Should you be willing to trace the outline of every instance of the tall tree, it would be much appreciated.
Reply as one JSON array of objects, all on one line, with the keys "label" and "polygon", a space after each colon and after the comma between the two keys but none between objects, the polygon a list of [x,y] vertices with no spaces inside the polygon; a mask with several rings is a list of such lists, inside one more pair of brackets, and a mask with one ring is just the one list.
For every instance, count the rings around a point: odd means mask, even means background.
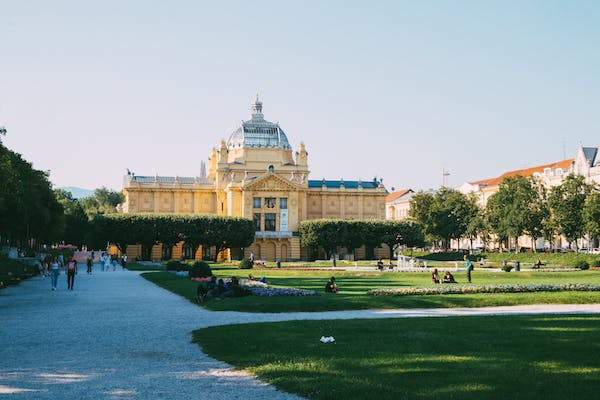
[{"label": "tall tree", "polygon": [[425,242],[421,227],[418,222],[410,220],[401,220],[399,221],[381,221],[382,231],[383,234],[379,240],[387,245],[389,249],[389,255],[390,261],[394,258],[393,256],[394,250],[400,246],[415,247],[422,246]]},{"label": "tall tree", "polygon": [[572,174],[567,176],[561,185],[552,188],[548,200],[553,219],[556,223],[559,233],[565,236],[570,245],[574,243],[577,248],[576,241],[585,234],[585,228],[583,212],[586,201],[591,192],[593,187],[585,182],[585,178],[580,175],[574,175]]},{"label": "tall tree", "polygon": [[519,251],[518,237],[524,234],[531,235],[533,242],[543,235],[542,223],[548,220],[549,215],[545,206],[543,187],[529,178],[518,176],[504,178],[499,186],[499,190],[489,198],[486,209],[486,217],[493,231],[501,241],[506,240],[509,248],[511,238],[515,238],[516,250]]},{"label": "tall tree", "polygon": [[474,199],[455,190],[443,187],[434,194],[419,193],[411,199],[411,208],[410,215],[418,221],[424,227],[425,233],[430,239],[441,241],[444,248],[449,248],[451,239],[459,239],[465,235],[469,224],[472,219],[476,218],[478,209]]},{"label": "tall tree", "polygon": [[590,239],[594,241],[596,246],[600,237],[600,192],[594,191],[588,198],[585,204],[583,211],[583,217],[585,224],[585,231],[590,235]]},{"label": "tall tree", "polygon": [[97,214],[107,214],[116,213],[118,205],[124,202],[124,197],[122,193],[102,187],[94,190],[94,195],[86,197],[80,200],[81,203],[86,213],[90,218]]}]

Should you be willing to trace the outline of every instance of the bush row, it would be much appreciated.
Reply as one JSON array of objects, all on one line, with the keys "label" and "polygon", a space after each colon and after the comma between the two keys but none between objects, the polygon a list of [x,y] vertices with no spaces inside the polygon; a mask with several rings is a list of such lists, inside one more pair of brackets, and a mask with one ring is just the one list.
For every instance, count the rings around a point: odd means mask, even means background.
[{"label": "bush row", "polygon": [[39,274],[39,270],[37,266],[26,264],[4,256],[0,256],[0,289],[12,284],[17,284],[22,280]]},{"label": "bush row", "polygon": [[528,285],[512,284],[484,285],[480,286],[468,285],[446,285],[427,287],[382,288],[369,290],[367,294],[371,296],[400,296],[423,295],[462,294],[491,293],[513,293],[536,292],[584,291],[600,291],[600,285],[583,283],[566,283],[564,284],[526,284]]},{"label": "bush row", "polygon": [[209,277],[212,275],[212,271],[210,267],[206,262],[202,261],[195,261],[192,265],[176,260],[171,260],[166,263],[166,271],[188,271],[190,277],[197,278],[195,277],[202,278]]}]

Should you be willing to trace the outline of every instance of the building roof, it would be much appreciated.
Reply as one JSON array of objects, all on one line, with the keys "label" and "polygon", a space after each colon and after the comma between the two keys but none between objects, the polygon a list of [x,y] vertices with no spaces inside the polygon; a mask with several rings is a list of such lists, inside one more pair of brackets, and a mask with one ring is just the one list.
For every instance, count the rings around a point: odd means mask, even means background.
[{"label": "building roof", "polygon": [[292,150],[286,135],[280,127],[278,123],[275,123],[265,120],[262,111],[262,104],[257,97],[256,101],[252,105],[252,116],[250,120],[244,121],[235,131],[231,133],[227,141],[227,149],[246,148],[271,148]]},{"label": "building roof", "polygon": [[588,163],[589,168],[590,167],[594,167],[598,165],[600,165],[600,159],[598,156],[598,152],[599,148],[595,147],[583,147],[582,149],[585,157]]},{"label": "building roof", "polygon": [[407,193],[414,192],[410,189],[403,189],[405,190],[401,190],[395,191],[387,195],[386,199],[386,203],[393,201],[407,194]]},{"label": "building roof", "polygon": [[371,181],[357,181],[335,180],[308,180],[308,188],[320,188],[324,186],[328,188],[334,188],[339,189],[342,185],[346,188],[351,189],[356,189],[360,187],[364,189],[374,189],[378,188],[381,184],[380,182],[375,180]]},{"label": "building roof", "polygon": [[548,164],[522,169],[517,170],[509,171],[497,177],[488,179],[481,180],[473,182],[468,182],[472,185],[487,186],[494,186],[499,185],[502,180],[507,177],[511,177],[518,176],[528,177],[532,176],[536,173],[543,173],[546,168],[556,169],[561,167],[564,171],[570,167],[574,160],[573,158],[564,160]]},{"label": "building roof", "polygon": [[143,184],[157,183],[164,184],[193,184],[212,183],[212,181],[206,178],[194,177],[182,177],[160,176],[143,176],[131,175],[131,181]]}]

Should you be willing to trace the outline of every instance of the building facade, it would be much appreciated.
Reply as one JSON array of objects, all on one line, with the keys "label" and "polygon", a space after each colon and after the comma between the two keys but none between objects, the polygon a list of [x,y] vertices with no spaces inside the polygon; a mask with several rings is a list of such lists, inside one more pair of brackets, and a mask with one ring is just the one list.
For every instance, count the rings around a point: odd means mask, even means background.
[{"label": "building facade", "polygon": [[[262,110],[262,104],[258,98],[252,105],[251,119],[245,121],[212,151],[208,160],[207,168],[203,166],[200,177],[139,176],[129,173],[124,179],[123,191],[125,198],[123,213],[150,213],[211,214],[242,217],[253,220],[256,227],[255,241],[250,247],[243,249],[230,249],[223,257],[237,259],[253,254],[258,259],[271,260],[279,259],[283,261],[306,258],[307,250],[301,248],[298,233],[299,223],[304,220],[325,218],[348,219],[385,219],[385,199],[388,192],[379,180],[366,181],[324,180],[309,180],[308,153],[304,144],[300,144],[294,153],[286,135],[279,124],[265,120]],[[209,249],[199,249],[196,255],[186,254],[185,244],[181,243],[173,249],[173,258],[184,256],[199,258],[208,256]],[[128,246],[129,257],[138,257],[141,253],[140,246]],[[162,251],[158,248],[153,250],[152,258],[159,259]]]}]

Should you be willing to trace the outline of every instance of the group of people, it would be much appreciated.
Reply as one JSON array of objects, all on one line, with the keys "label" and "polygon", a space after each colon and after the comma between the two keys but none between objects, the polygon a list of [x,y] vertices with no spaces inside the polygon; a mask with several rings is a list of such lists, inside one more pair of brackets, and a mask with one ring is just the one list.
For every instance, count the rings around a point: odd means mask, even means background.
[{"label": "group of people", "polygon": [[[102,253],[99,260],[101,268],[101,271],[109,271],[112,265],[112,269],[114,272],[119,264],[119,259],[116,254],[112,254]],[[127,255],[123,254],[121,257],[121,265],[124,269],[126,267],[127,259]],[[92,254],[92,260],[93,258],[93,252]]]},{"label": "group of people", "polygon": [[201,302],[215,298],[240,297],[246,295],[247,291],[241,286],[238,278],[234,276],[227,282],[221,278],[217,279],[217,276],[212,275],[209,281],[200,283],[197,289],[197,298],[198,302]]},{"label": "group of people", "polygon": [[[57,287],[58,279],[61,269],[65,268],[65,264],[63,256],[57,256],[53,257],[47,256],[42,260],[42,267],[44,276],[50,276],[51,280],[51,290],[55,291]],[[75,276],[78,272],[78,263],[73,257],[66,263],[67,285],[68,290],[74,290],[74,280]]]},{"label": "group of people", "polygon": [[432,283],[436,284],[447,283],[457,283],[454,277],[450,272],[451,271],[445,271],[444,275],[442,279],[440,279],[439,274],[437,268],[434,268],[433,272],[432,273]]},{"label": "group of people", "polygon": [[[55,291],[57,287],[58,276],[60,275],[60,271],[64,269],[67,275],[67,286],[68,290],[74,290],[74,279],[78,272],[78,264],[74,257],[65,262],[64,256],[61,254],[54,256],[47,254],[40,260],[38,265],[43,276],[49,276],[51,279],[51,290]],[[111,266],[114,272],[117,267],[119,258],[115,255],[110,255],[103,252],[99,259],[102,271],[109,271]],[[91,252],[90,256],[86,259],[87,273],[91,274],[94,261],[94,252]],[[121,265],[125,268],[127,260],[126,254],[121,255]]]}]

